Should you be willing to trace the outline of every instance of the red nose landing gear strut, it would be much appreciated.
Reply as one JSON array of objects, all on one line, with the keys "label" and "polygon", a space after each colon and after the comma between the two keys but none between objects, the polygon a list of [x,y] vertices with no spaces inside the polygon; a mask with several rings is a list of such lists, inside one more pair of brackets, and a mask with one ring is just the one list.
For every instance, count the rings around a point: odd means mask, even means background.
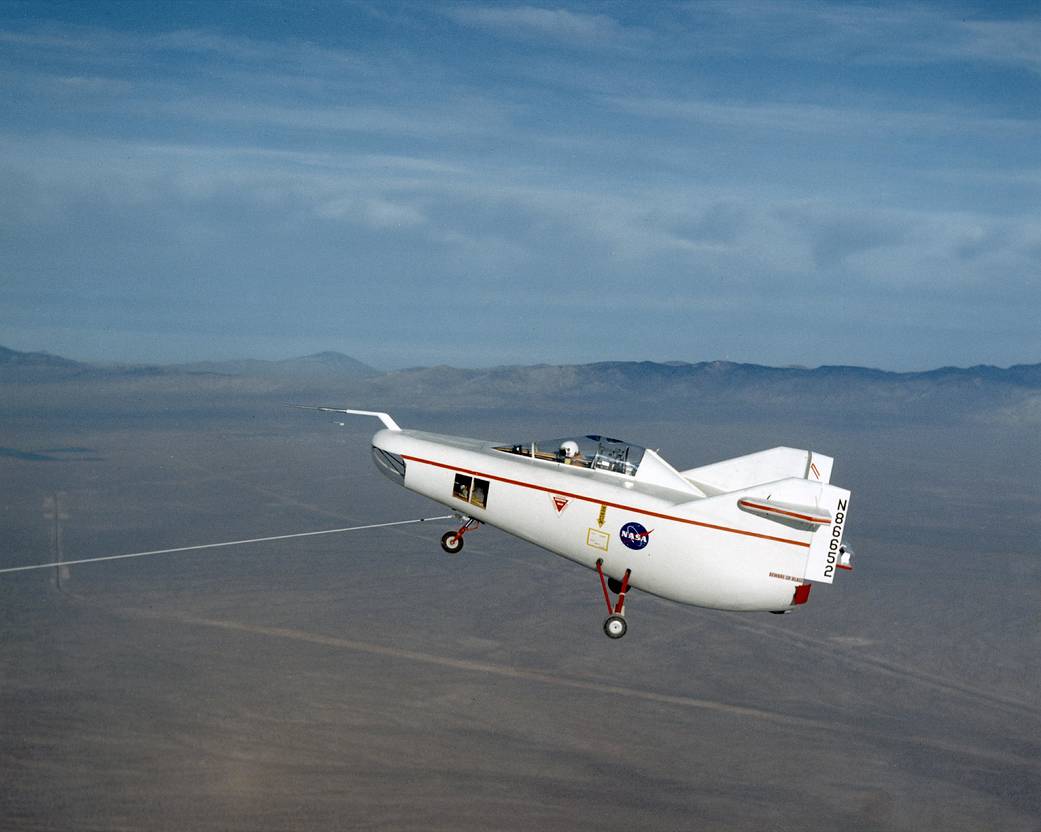
[{"label": "red nose landing gear strut", "polygon": [[480,522],[471,518],[464,516],[460,518],[466,521],[457,531],[450,531],[445,533],[441,539],[441,545],[444,550],[451,554],[455,554],[462,550],[464,544],[463,537],[466,533],[477,529],[481,524]]},{"label": "red nose landing gear strut", "polygon": [[602,569],[603,559],[597,559],[596,566],[608,611],[608,616],[603,625],[604,632],[609,638],[620,639],[626,634],[627,626],[624,616],[625,597],[629,584],[631,570],[627,568],[619,585],[617,602],[612,606],[609,593],[607,580]]}]

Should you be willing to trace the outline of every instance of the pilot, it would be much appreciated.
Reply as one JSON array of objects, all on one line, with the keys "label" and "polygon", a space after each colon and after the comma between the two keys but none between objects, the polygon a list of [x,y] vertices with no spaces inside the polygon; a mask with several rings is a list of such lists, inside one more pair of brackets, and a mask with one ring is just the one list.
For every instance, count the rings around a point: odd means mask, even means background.
[{"label": "pilot", "polygon": [[580,451],[577,443],[572,440],[567,440],[561,444],[560,451],[563,456],[565,464],[580,465],[584,466],[586,464]]}]

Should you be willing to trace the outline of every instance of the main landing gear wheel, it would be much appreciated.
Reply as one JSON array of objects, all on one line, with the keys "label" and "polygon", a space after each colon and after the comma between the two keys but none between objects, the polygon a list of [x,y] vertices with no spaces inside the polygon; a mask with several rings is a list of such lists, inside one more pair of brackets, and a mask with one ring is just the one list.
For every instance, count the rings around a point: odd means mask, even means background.
[{"label": "main landing gear wheel", "polygon": [[616,639],[622,638],[626,633],[627,629],[627,625],[624,617],[620,615],[611,615],[605,621],[603,627],[604,632],[609,638]]},{"label": "main landing gear wheel", "polygon": [[453,531],[448,531],[441,538],[441,545],[445,552],[452,554],[456,554],[462,550],[464,542],[463,538]]},{"label": "main landing gear wheel", "polygon": [[[629,589],[630,569],[626,569],[621,580],[606,577],[603,570],[603,559],[598,559],[595,564],[600,580],[609,617],[604,621],[603,630],[610,639],[620,639],[627,633],[627,624],[624,617],[624,610],[627,590]],[[618,594],[617,602],[612,605],[609,593],[609,587]]]}]

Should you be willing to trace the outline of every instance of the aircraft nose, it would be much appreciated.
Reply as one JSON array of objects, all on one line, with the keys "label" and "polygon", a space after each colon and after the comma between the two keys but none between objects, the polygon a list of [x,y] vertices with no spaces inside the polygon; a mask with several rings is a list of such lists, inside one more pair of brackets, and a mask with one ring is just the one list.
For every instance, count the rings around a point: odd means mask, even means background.
[{"label": "aircraft nose", "polygon": [[374,435],[372,441],[372,454],[375,465],[380,472],[399,485],[404,485],[406,463],[402,457],[390,449],[397,445],[397,440],[396,432],[388,430],[381,430]]}]

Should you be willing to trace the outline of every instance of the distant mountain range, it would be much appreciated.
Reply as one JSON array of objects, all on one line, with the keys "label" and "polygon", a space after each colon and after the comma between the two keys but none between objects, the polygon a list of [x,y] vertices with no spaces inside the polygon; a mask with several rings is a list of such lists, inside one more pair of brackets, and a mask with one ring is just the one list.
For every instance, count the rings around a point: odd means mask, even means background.
[{"label": "distant mountain range", "polygon": [[834,381],[847,382],[898,383],[925,381],[940,383],[975,381],[1041,389],[1041,364],[1024,364],[1003,368],[985,364],[964,368],[950,366],[920,372],[896,372],[856,366],[826,365],[814,368],[780,367],[722,361],[692,363],[686,362],[613,361],[574,365],[515,365],[475,369],[455,368],[444,365],[383,372],[342,353],[330,351],[281,360],[248,359],[177,364],[102,364],[81,362],[45,352],[22,352],[0,346],[0,381],[30,381],[34,375],[41,381],[76,377],[134,377],[168,375],[213,375],[281,379],[304,378],[383,378],[404,381],[426,380],[436,385],[448,380],[512,385],[528,383],[561,388],[581,382],[624,386],[637,381],[641,387],[667,385],[697,379],[704,384],[773,380],[791,383]]},{"label": "distant mountain range", "polygon": [[75,361],[44,352],[21,352],[0,346],[0,370],[6,371],[19,368],[37,368],[43,370],[47,368],[75,368],[88,366]]},{"label": "distant mountain range", "polygon": [[602,362],[593,364],[512,366],[472,369],[435,366],[383,372],[335,351],[276,361],[248,360],[167,365],[108,365],[84,363],[41,352],[22,352],[0,347],[0,378],[14,407],[14,393],[24,403],[41,402],[45,387],[60,401],[116,401],[125,394],[169,396],[181,401],[214,402],[234,396],[329,404],[348,401],[360,408],[407,407],[428,410],[471,408],[509,412],[531,409],[597,414],[651,409],[665,416],[734,419],[775,411],[798,419],[894,419],[910,414],[935,420],[984,411],[1031,423],[1041,422],[1041,363],[1002,368],[986,365],[965,368],[945,367],[923,372],[893,372],[853,366],[775,367],[727,362]]},{"label": "distant mountain range", "polygon": [[94,378],[103,379],[161,376],[208,375],[277,379],[312,378],[357,378],[379,375],[379,371],[341,353],[329,351],[297,358],[273,361],[252,359],[165,365],[143,364],[98,364],[79,362],[44,352],[21,352],[0,346],[0,381],[39,382]]},{"label": "distant mountain range", "polygon": [[338,377],[356,378],[380,375],[379,371],[349,356],[333,351],[325,351],[303,357],[272,361],[252,359],[218,362],[202,362],[180,365],[175,365],[171,368],[179,372],[253,376],[272,378],[293,377],[325,378]]}]

